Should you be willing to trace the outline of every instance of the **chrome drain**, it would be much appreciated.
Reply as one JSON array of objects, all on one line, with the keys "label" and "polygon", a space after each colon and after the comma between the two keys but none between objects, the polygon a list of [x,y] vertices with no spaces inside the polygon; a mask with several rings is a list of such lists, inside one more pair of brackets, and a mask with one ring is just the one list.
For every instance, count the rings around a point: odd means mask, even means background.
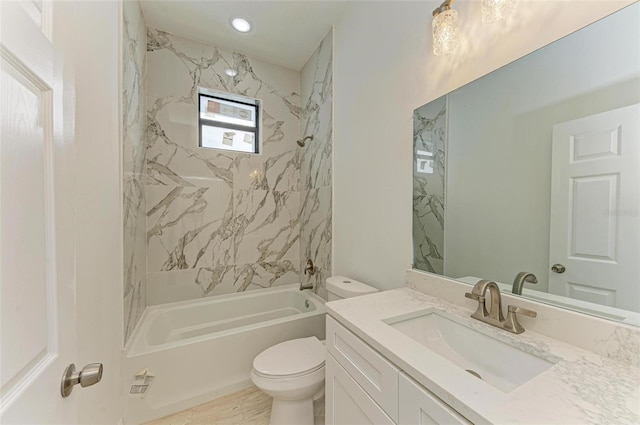
[{"label": "chrome drain", "polygon": [[481,375],[474,371],[469,369],[466,369],[467,372],[478,378],[482,380],[482,379]]}]

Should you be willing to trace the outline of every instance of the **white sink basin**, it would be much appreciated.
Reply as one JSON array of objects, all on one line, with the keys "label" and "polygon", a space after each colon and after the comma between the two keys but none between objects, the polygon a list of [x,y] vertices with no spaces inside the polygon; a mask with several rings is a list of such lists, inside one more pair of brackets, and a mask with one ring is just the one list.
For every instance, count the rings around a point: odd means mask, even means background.
[{"label": "white sink basin", "polygon": [[453,317],[442,311],[434,309],[429,309],[407,315],[398,316],[383,320],[387,324],[436,353],[503,392],[509,392],[530,380],[551,367],[553,363],[497,340],[456,321]]}]

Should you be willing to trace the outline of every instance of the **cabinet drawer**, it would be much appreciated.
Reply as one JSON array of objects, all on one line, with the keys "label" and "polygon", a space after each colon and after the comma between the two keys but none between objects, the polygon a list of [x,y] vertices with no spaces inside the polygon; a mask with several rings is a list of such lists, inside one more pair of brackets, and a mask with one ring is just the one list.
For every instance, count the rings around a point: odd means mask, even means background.
[{"label": "cabinet drawer", "polygon": [[333,356],[328,354],[326,364],[326,425],[396,425],[385,413],[365,392],[345,370],[338,363]]},{"label": "cabinet drawer", "polygon": [[326,340],[327,350],[348,373],[387,414],[395,423],[398,419],[398,383],[399,369],[370,347],[360,339],[332,318],[327,315]]},{"label": "cabinet drawer", "polygon": [[464,417],[419,384],[415,382],[403,373],[399,376],[399,396],[400,410],[399,425],[473,425],[468,421]]}]

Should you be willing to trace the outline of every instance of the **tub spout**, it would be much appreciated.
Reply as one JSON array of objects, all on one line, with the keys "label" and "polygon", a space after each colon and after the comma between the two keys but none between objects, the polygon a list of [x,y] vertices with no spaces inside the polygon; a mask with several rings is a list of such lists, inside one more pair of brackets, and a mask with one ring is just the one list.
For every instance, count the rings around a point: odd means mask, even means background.
[{"label": "tub spout", "polygon": [[302,283],[301,281],[300,286],[300,291],[309,289],[313,290],[314,288],[314,287],[313,283]]}]

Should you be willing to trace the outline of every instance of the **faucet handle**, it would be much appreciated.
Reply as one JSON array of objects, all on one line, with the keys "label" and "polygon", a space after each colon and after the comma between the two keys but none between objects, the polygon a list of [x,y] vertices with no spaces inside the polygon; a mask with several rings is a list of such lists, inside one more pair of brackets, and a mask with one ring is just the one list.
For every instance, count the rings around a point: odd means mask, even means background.
[{"label": "faucet handle", "polygon": [[520,307],[509,305],[507,317],[502,326],[506,330],[513,333],[519,334],[525,331],[524,327],[518,322],[517,318],[517,314],[522,314],[531,317],[537,317],[537,312]]},{"label": "faucet handle", "polygon": [[314,275],[316,271],[316,267],[314,265],[312,260],[310,259],[308,259],[306,263],[306,267],[304,269],[304,273],[306,276],[307,272],[310,276],[313,276]]},{"label": "faucet handle", "polygon": [[477,301],[478,305],[476,311],[470,316],[479,320],[484,320],[489,314],[486,308],[485,302],[485,298],[484,296],[472,293],[465,293],[465,297]]},{"label": "faucet handle", "polygon": [[534,318],[537,316],[537,312],[521,307],[510,305],[508,305],[508,313],[515,314],[513,313],[520,314],[521,314]]},{"label": "faucet handle", "polygon": [[472,293],[465,293],[465,297],[479,302],[484,302],[485,298],[483,296]]}]

